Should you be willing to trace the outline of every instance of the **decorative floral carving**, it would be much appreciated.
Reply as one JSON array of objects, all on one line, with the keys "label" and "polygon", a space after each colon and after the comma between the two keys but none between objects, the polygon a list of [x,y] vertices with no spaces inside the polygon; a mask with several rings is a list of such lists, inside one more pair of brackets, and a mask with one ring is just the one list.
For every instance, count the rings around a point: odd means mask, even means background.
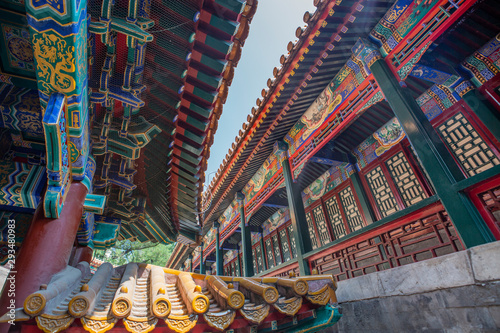
[{"label": "decorative floral carving", "polygon": [[267,305],[262,305],[251,307],[245,307],[241,309],[240,310],[241,315],[248,321],[255,324],[259,324],[268,316],[269,312],[270,306],[266,304]]},{"label": "decorative floral carving", "polygon": [[203,313],[207,311],[209,305],[207,299],[204,297],[200,297],[196,298],[193,305],[194,309],[197,313]]},{"label": "decorative floral carving", "polygon": [[158,319],[153,317],[151,318],[150,318],[146,321],[135,321],[128,319],[124,319],[123,322],[126,328],[129,332],[140,333],[147,333],[153,330],[155,327],[157,323]]},{"label": "decorative floral carving", "polygon": [[293,298],[285,300],[281,302],[277,302],[272,305],[279,311],[279,312],[290,316],[294,316],[302,306],[302,297],[293,297]]},{"label": "decorative floral carving", "polygon": [[114,327],[114,326],[117,321],[117,319],[113,318],[99,320],[97,319],[91,319],[84,317],[81,320],[83,326],[88,332],[95,333],[103,333],[109,330]]},{"label": "decorative floral carving", "polygon": [[116,302],[113,307],[113,312],[117,315],[125,315],[129,309],[129,304],[125,299],[124,301],[123,299]]},{"label": "decorative floral carving", "polygon": [[239,293],[232,293],[228,301],[229,306],[235,309],[241,308],[243,306],[244,302],[244,297]]},{"label": "decorative floral carving", "polygon": [[45,306],[46,302],[45,298],[42,295],[36,294],[32,295],[30,295],[26,300],[24,305],[24,309],[26,313],[31,315],[36,313],[42,310]]},{"label": "decorative floral carving", "polygon": [[235,312],[233,311],[228,310],[223,312],[217,313],[210,313],[204,314],[204,318],[207,323],[209,326],[217,329],[222,331],[226,329],[234,320],[235,316]]},{"label": "decorative floral carving", "polygon": [[267,288],[264,293],[264,297],[265,301],[269,303],[273,303],[276,302],[279,296],[276,289],[274,288]]},{"label": "decorative floral carving", "polygon": [[307,299],[312,303],[320,305],[326,305],[328,302],[330,298],[330,289],[328,285],[327,285],[318,291],[310,293],[307,295]]},{"label": "decorative floral carving", "polygon": [[300,295],[304,295],[307,293],[308,289],[308,284],[306,281],[300,280],[296,282],[295,287],[295,292]]},{"label": "decorative floral carving", "polygon": [[155,304],[155,308],[154,306],[155,311],[155,315],[160,317],[168,315],[168,314],[170,311],[170,307],[169,303],[165,300],[159,299]]},{"label": "decorative floral carving", "polygon": [[170,315],[165,321],[170,329],[174,330],[176,332],[180,333],[184,333],[190,331],[196,324],[198,319],[198,315],[182,316],[174,316]]},{"label": "decorative floral carving", "polygon": [[81,297],[71,301],[69,304],[69,312],[74,316],[78,316],[85,315],[86,310],[88,309],[89,305],[88,301],[84,298]]},{"label": "decorative floral carving", "polygon": [[37,316],[36,319],[38,327],[46,333],[57,333],[62,331],[69,327],[75,318],[68,316],[56,319],[49,318],[42,316]]}]

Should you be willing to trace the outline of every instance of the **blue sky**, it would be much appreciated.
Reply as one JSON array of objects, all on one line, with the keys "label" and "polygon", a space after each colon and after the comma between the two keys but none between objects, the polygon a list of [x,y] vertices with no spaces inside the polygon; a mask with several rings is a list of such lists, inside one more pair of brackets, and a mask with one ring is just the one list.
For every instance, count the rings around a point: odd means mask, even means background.
[{"label": "blue sky", "polygon": [[257,98],[261,97],[261,90],[267,87],[267,81],[272,75],[273,68],[279,66],[279,59],[282,54],[287,54],[287,42],[296,40],[295,33],[296,27],[304,25],[303,16],[305,11],[314,12],[313,0],[259,0],[257,11],[250,26],[250,32],[242,51],[242,56],[235,70],[235,74],[232,84],[229,88],[229,94],[220,119],[208,162],[205,184],[208,185],[216,172],[247,117],[255,103]]}]

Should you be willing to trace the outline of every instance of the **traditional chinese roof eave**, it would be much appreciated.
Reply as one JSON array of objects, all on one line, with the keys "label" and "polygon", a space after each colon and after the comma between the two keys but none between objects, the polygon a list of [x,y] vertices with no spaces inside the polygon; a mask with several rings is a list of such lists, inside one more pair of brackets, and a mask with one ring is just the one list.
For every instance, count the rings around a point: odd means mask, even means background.
[{"label": "traditional chinese roof eave", "polygon": [[[175,241],[179,234],[182,241],[194,242],[199,229],[195,212],[200,210],[200,201],[209,148],[213,142],[213,138],[232,77],[249,30],[249,26],[256,9],[257,1],[247,1],[245,5],[239,1],[229,1],[225,5],[233,3],[234,7],[229,8],[221,19],[211,17],[214,10],[224,5],[215,0],[200,2],[198,17],[193,18],[194,26],[193,40],[188,44],[176,35],[175,29],[165,31],[151,44],[151,52],[146,52],[147,64],[145,68],[148,86],[146,108],[154,121],[162,125],[162,134],[158,136],[145,148],[139,164],[144,166],[144,179],[139,186],[143,193],[147,193],[148,204],[146,209],[152,221],[161,221],[171,226],[167,230],[169,241]],[[225,66],[210,68],[202,57],[207,54]],[[169,61],[184,63],[184,70],[183,74],[167,66]],[[203,40],[205,35],[221,49],[212,51]],[[201,94],[213,94],[213,100],[204,101],[196,95]],[[231,35],[221,30],[235,24],[239,24]],[[178,43],[165,43],[162,34],[167,34],[167,38],[178,40]],[[214,83],[219,81],[219,85],[211,87],[204,82]],[[156,20],[161,20],[161,13],[155,12]],[[162,158],[169,163],[160,168]],[[181,59],[184,52],[193,56]],[[242,12],[231,12],[239,6]],[[156,227],[165,230],[165,225]],[[171,8],[164,8],[170,12]]]},{"label": "traditional chinese roof eave", "polygon": [[[340,6],[334,6],[333,2],[324,1],[319,3],[316,11],[312,16],[306,12],[305,18],[309,24],[305,29],[297,28],[298,42],[289,44],[289,53],[287,57],[282,57],[282,67],[274,71],[275,77],[268,80],[269,89],[263,89],[262,97],[256,102],[261,105],[254,108],[221,165],[209,188],[212,197],[211,205],[204,218],[203,235],[207,232],[215,219],[219,217],[234,197],[234,193],[242,189],[272,151],[272,146],[277,140],[281,140],[344,64],[351,54],[351,48],[359,36],[359,29],[366,27],[372,28],[380,19],[392,3],[392,1],[382,2],[363,1],[359,3],[343,1]],[[332,39],[337,33],[342,37],[338,41],[322,37],[322,32],[326,32]],[[348,21],[353,12],[356,16],[354,22]],[[327,48],[329,44],[335,45],[331,53]],[[325,58],[321,57],[325,51],[329,55]],[[205,201],[210,198],[205,192]],[[335,11],[330,17],[331,10]],[[358,23],[361,28],[356,28]],[[316,36],[318,29],[320,33]],[[301,86],[305,83],[306,87]]]},{"label": "traditional chinese roof eave", "polygon": [[[46,332],[58,333],[71,326],[81,326],[89,332],[103,332],[124,326],[128,332],[149,332],[155,328],[166,327],[179,333],[188,332],[196,326],[202,331],[233,329],[240,332],[250,326],[258,326],[260,330],[266,331],[276,325],[279,330],[310,332],[335,324],[342,317],[335,305],[337,301],[335,296],[336,284],[332,275],[318,275],[296,278],[255,278],[223,277],[182,272],[151,265],[132,263],[118,267],[103,262],[93,275],[87,262],[83,262],[74,267],[70,266],[53,276],[49,283],[27,297],[22,308],[16,309],[15,320],[26,326],[37,326]],[[0,319],[0,323],[12,320],[7,312]],[[296,315],[301,320],[294,320]]]}]

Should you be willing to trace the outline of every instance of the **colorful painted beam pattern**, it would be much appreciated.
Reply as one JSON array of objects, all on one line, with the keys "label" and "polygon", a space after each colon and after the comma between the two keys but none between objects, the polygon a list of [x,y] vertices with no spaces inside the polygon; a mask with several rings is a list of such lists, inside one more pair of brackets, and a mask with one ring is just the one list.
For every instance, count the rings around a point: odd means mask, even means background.
[{"label": "colorful painted beam pattern", "polygon": [[500,72],[500,33],[498,35],[477,51],[463,62],[462,67],[471,75],[471,80],[477,87],[481,86]]},{"label": "colorful painted beam pattern", "polygon": [[99,215],[94,215],[94,222],[93,241],[94,249],[99,249],[103,250],[111,247],[115,244],[118,236],[120,232],[121,220],[116,218],[112,218]]},{"label": "colorful painted beam pattern", "polygon": [[242,190],[245,196],[245,203],[248,203],[278,172],[281,168],[281,164],[286,156],[286,148],[277,142],[273,147],[273,151],[256,173]]},{"label": "colorful painted beam pattern", "polygon": [[379,22],[375,27],[370,34],[370,38],[380,49],[380,51],[384,57],[387,56],[422,19],[434,6],[439,0],[422,1],[420,0],[397,0],[391,8]]},{"label": "colorful painted beam pattern", "polygon": [[298,122],[291,129],[284,139],[289,144],[289,155],[292,156],[310,137],[314,136],[320,127],[331,115],[339,110],[339,106],[344,102],[371,73],[367,66],[364,64],[363,60],[367,59],[369,63],[377,59],[376,55],[370,52],[362,52],[352,56],[334,78],[307,110]]},{"label": "colorful painted beam pattern", "polygon": [[88,129],[89,118],[88,105],[87,68],[88,64],[87,49],[87,0],[58,0],[54,1],[42,0],[26,1],[27,15],[35,61],[38,87],[42,109],[46,109],[50,96],[55,92],[63,94],[67,97],[67,122],[69,138],[69,146],[72,162],[73,177],[78,180],[83,180],[90,144]]},{"label": "colorful painted beam pattern", "polygon": [[65,117],[66,113],[66,97],[60,93],[53,93],[47,105],[43,120],[46,146],[48,185],[44,200],[44,212],[46,217],[53,218],[58,218],[63,206],[66,192],[71,180],[69,169],[69,162],[67,140],[66,121]]},{"label": "colorful painted beam pattern", "polygon": [[17,208],[24,208],[34,211],[42,200],[42,193],[47,181],[47,177],[45,167],[14,162],[4,160],[0,160],[0,208],[10,210]]},{"label": "colorful painted beam pattern", "polygon": [[303,191],[302,196],[305,208],[320,198],[326,193],[330,191],[339,185],[350,177],[355,171],[355,167],[351,163],[344,162],[332,167],[312,183]]},{"label": "colorful painted beam pattern", "polygon": [[39,99],[38,92],[30,89],[22,88],[7,84],[0,84],[0,127],[7,128],[23,132],[30,135],[39,137],[43,136],[42,117],[42,112]]}]

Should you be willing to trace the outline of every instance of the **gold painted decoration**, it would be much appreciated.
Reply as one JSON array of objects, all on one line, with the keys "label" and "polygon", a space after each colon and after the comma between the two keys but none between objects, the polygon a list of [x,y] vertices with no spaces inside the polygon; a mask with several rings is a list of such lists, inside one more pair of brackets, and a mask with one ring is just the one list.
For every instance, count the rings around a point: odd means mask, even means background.
[{"label": "gold painted decoration", "polygon": [[330,299],[330,290],[331,288],[327,285],[324,286],[324,287],[319,290],[315,292],[311,292],[307,295],[307,299],[312,303],[320,305],[326,305]]},{"label": "gold painted decoration", "polygon": [[32,316],[36,315],[41,312],[44,308],[46,304],[46,300],[44,296],[37,293],[34,293],[27,297],[25,301],[24,302],[24,310],[27,314]]},{"label": "gold painted decoration", "polygon": [[289,316],[293,316],[298,312],[302,305],[302,297],[291,297],[293,298],[282,300],[280,300],[272,305],[281,313],[285,314]]},{"label": "gold painted decoration", "polygon": [[223,331],[224,330],[231,325],[235,318],[236,313],[231,310],[227,310],[222,312],[216,313],[208,313],[204,314],[204,318],[208,325],[213,328]]},{"label": "gold painted decoration", "polygon": [[245,300],[243,294],[240,292],[236,293],[232,293],[229,298],[228,301],[228,305],[234,309],[240,309],[243,305]]},{"label": "gold painted decoration", "polygon": [[204,295],[197,295],[193,301],[192,306],[193,304],[193,309],[196,313],[200,313],[201,314],[207,312],[209,308],[209,302],[208,298]]},{"label": "gold painted decoration", "polygon": [[279,296],[278,292],[277,292],[276,288],[267,288],[264,293],[264,297],[265,301],[269,303],[273,303],[277,301]]},{"label": "gold painted decoration", "polygon": [[308,292],[309,287],[307,282],[303,280],[298,280],[295,285],[294,287],[294,291],[299,295],[303,296],[304,295]]},{"label": "gold painted decoration", "polygon": [[147,333],[153,330],[158,322],[158,318],[152,317],[145,321],[137,321],[129,319],[124,319],[123,322],[126,328],[129,332],[140,333]]},{"label": "gold painted decoration", "polygon": [[91,333],[104,333],[112,329],[118,320],[118,319],[114,318],[92,319],[86,317],[82,317],[81,320],[82,325],[84,329]]},{"label": "gold painted decoration", "polygon": [[86,314],[86,313],[89,308],[89,304],[88,300],[84,297],[79,297],[71,300],[68,306],[68,311],[72,316],[76,317],[80,317]]},{"label": "gold painted decoration", "polygon": [[255,324],[259,324],[267,317],[269,313],[270,307],[268,304],[260,304],[262,305],[252,306],[246,306],[240,310],[241,315],[248,321]]},{"label": "gold painted decoration", "polygon": [[57,333],[63,331],[71,325],[75,318],[70,316],[66,316],[59,318],[49,318],[42,315],[36,317],[37,326],[46,333]]},{"label": "gold painted decoration", "polygon": [[[115,328],[119,320],[123,320],[122,330],[134,333],[151,333],[159,326],[169,328],[177,333],[186,333],[194,329],[198,323],[199,316],[203,315],[201,326],[207,325],[211,327],[210,331],[227,331],[235,321],[238,309],[243,318],[253,325],[258,325],[280,313],[289,316],[296,316],[305,301],[319,305],[324,305],[335,300],[332,276],[321,276],[280,278],[274,277],[258,278],[206,276],[198,274],[182,272],[152,265],[131,263],[120,267],[114,267],[108,263],[102,263],[95,273],[85,268],[86,264],[80,263],[80,269],[69,266],[47,285],[42,285],[40,289],[26,298],[23,306],[16,315],[16,322],[35,317],[40,328],[46,332],[58,333],[70,326],[74,319],[79,318],[84,329],[91,333],[105,333]],[[305,298],[297,294],[306,291],[313,280],[319,290],[312,292],[306,292]],[[10,321],[8,312],[0,316],[0,323]]]},{"label": "gold painted decoration", "polygon": [[165,321],[169,328],[173,330],[178,333],[185,333],[189,331],[196,326],[197,321],[198,319],[198,315],[190,315],[178,316],[170,315]]},{"label": "gold painted decoration", "polygon": [[171,309],[171,305],[169,301],[165,299],[157,299],[153,306],[153,312],[155,316],[160,317],[160,318],[165,317],[170,313]]},{"label": "gold painted decoration", "polygon": [[32,41],[37,68],[37,76],[42,84],[39,88],[44,93],[48,95],[55,91],[63,93],[72,93],[76,86],[75,79],[71,76],[75,71],[74,46],[69,46],[66,41],[56,33],[47,33],[37,33],[33,34]]}]

